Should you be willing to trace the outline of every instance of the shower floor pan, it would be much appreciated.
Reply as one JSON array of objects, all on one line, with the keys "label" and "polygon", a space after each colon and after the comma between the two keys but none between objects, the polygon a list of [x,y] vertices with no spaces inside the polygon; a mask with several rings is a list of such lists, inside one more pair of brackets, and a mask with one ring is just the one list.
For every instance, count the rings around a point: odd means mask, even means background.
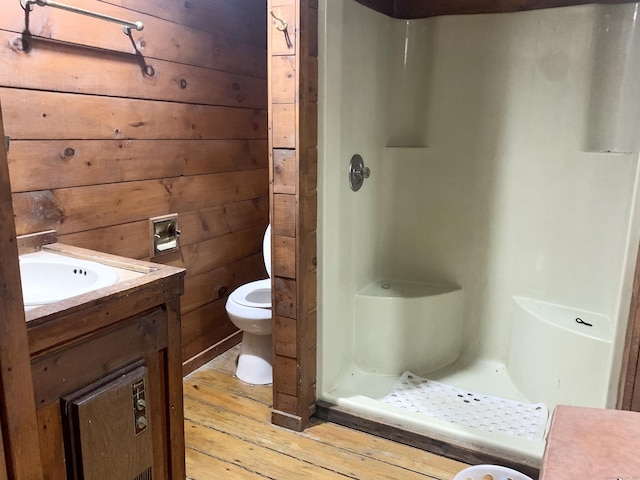
[{"label": "shower floor pan", "polygon": [[[335,387],[321,395],[318,407],[318,417],[400,441],[439,454],[469,462],[474,458],[486,462],[497,463],[531,473],[539,468],[544,450],[545,440],[531,440],[501,432],[493,432],[465,425],[386,403],[385,398],[400,379],[400,375],[381,375],[365,372],[354,366],[345,372]],[[452,365],[436,372],[429,373],[428,379],[453,388],[525,404],[529,403],[511,382],[503,364],[486,361],[477,361],[468,365]],[[547,431],[549,422],[547,417],[543,430]]]},{"label": "shower floor pan", "polygon": [[402,375],[388,394],[381,400],[383,403],[450,422],[494,433],[501,433],[533,441],[543,441],[549,412],[543,403],[531,404],[474,392],[431,380],[406,371]]}]

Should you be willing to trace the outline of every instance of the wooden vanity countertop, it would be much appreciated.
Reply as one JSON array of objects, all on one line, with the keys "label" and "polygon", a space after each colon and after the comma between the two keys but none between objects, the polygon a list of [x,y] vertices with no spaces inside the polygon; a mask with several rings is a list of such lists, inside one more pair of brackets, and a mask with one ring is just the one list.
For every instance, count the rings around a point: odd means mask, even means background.
[{"label": "wooden vanity countertop", "polygon": [[126,270],[130,275],[120,275],[121,280],[115,284],[58,302],[29,309],[25,313],[31,357],[72,340],[79,340],[84,336],[96,331],[107,328],[127,318],[161,306],[172,299],[178,298],[184,291],[184,269],[166,265],[132,259],[57,243],[53,243],[41,246],[43,251],[95,262],[113,267],[118,271]]}]

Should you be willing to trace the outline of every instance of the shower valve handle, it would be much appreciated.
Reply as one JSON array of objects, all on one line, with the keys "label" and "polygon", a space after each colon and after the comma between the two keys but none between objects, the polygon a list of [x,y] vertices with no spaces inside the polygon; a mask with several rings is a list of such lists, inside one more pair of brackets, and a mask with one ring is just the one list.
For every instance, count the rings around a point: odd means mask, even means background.
[{"label": "shower valve handle", "polygon": [[370,169],[364,165],[364,162],[362,158],[359,154],[355,154],[351,159],[349,166],[349,180],[350,186],[353,191],[357,191],[361,188],[363,184],[365,179],[370,177]]},{"label": "shower valve handle", "polygon": [[359,176],[363,178],[369,178],[370,176],[370,169],[369,167],[365,167],[361,169],[354,169],[353,174],[354,175]]}]

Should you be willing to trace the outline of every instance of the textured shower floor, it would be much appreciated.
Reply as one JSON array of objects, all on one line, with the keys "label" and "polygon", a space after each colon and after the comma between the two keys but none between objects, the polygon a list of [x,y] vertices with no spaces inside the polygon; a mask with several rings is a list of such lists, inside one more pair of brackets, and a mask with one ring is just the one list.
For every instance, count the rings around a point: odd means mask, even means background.
[{"label": "textured shower floor", "polygon": [[[356,415],[362,414],[399,427],[406,427],[425,434],[448,438],[457,443],[481,445],[488,449],[501,451],[510,456],[523,457],[532,462],[540,462],[544,449],[544,441],[531,441],[499,433],[487,432],[457,424],[383,403],[383,399],[395,385],[401,375],[379,375],[363,371],[354,366],[343,374],[338,383],[329,391],[323,393],[322,399],[345,409]],[[441,370],[423,375],[432,380],[458,388],[519,402],[529,403],[512,383],[503,364],[486,361],[477,361],[466,365],[453,365]],[[548,406],[550,411],[554,406]]]},{"label": "textured shower floor", "polygon": [[501,432],[508,435],[534,441],[543,441],[548,415],[547,407],[542,403],[531,404],[479,393],[456,387],[419,376],[409,371],[405,371],[393,388],[381,401],[396,407],[489,432]]}]

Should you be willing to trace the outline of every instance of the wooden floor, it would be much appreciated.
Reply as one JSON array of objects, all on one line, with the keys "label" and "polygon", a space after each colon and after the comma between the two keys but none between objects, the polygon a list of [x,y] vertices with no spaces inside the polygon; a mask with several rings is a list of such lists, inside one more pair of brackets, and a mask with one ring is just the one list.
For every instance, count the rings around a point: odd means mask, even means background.
[{"label": "wooden floor", "polygon": [[270,424],[271,386],[250,386],[234,378],[235,362],[239,349],[235,347],[215,360],[186,377],[184,381],[185,422],[187,478],[194,480],[223,479],[272,479],[276,480],[301,479],[396,479],[400,480],[425,479],[449,480],[467,465],[413,448],[333,424],[315,420],[303,433],[293,432]]}]

